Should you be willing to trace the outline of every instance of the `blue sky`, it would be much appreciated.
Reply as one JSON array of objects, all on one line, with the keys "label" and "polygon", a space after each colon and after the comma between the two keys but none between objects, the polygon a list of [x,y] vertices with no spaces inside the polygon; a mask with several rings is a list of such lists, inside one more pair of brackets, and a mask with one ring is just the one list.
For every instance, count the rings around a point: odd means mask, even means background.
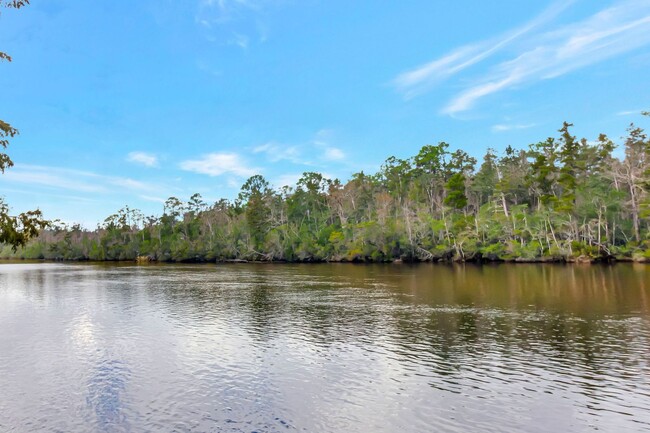
[{"label": "blue sky", "polygon": [[18,10],[3,10],[0,16],[0,50],[12,55],[14,62],[0,64],[3,91],[0,100],[0,117],[21,131],[8,150],[17,165],[0,177],[0,192],[17,212],[40,206],[47,217],[92,226],[125,205],[158,215],[167,196],[185,199],[197,191],[208,201],[234,197],[247,177],[260,172],[277,187],[293,183],[304,171],[316,171],[344,180],[357,171],[375,172],[388,156],[409,157],[427,143],[446,141],[480,159],[488,146],[502,151],[508,144],[522,147],[555,134],[564,119],[575,123],[574,133],[593,140],[601,131],[618,140],[631,121],[648,128],[650,122],[638,113],[650,108],[650,0],[532,2],[512,1],[484,2],[461,0],[453,2],[409,0],[398,2],[315,0],[158,0],[124,1],[32,0],[31,6]]}]

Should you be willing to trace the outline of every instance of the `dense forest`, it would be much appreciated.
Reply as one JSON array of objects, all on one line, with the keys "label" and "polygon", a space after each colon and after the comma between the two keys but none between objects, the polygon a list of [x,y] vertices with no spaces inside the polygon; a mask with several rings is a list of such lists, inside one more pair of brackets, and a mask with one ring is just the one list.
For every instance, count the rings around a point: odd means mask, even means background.
[{"label": "dense forest", "polygon": [[650,196],[650,142],[644,130],[631,124],[621,144],[620,158],[614,157],[615,143],[603,134],[594,142],[571,135],[571,124],[565,122],[557,135],[523,149],[507,147],[502,155],[489,148],[480,163],[463,150],[451,151],[447,142],[424,146],[416,155],[408,159],[388,158],[376,174],[357,173],[346,183],[328,179],[315,172],[305,172],[295,186],[276,190],[259,174],[246,180],[236,200],[208,204],[196,193],[186,202],[172,196],[166,201],[162,217],[148,216],[125,206],[92,231],[73,225],[54,224],[17,251],[8,245],[2,249],[0,256],[8,258],[74,260],[207,261],[247,260],[254,261],[431,261],[442,260],[586,261],[618,259],[650,261]]}]

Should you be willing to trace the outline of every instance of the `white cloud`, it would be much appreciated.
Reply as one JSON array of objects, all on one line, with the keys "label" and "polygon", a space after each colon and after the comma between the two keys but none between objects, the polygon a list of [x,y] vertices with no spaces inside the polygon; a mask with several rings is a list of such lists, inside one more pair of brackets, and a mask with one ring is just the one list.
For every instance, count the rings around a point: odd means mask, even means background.
[{"label": "white cloud", "polygon": [[328,162],[345,160],[346,156],[345,152],[339,148],[329,144],[330,137],[333,133],[331,130],[323,129],[316,132],[310,140],[298,145],[289,145],[275,141],[271,141],[255,147],[251,150],[255,154],[264,154],[269,162],[275,163],[282,161],[287,161],[296,164],[314,167],[323,165]]},{"label": "white cloud", "polygon": [[127,156],[126,161],[130,162],[143,165],[149,167],[158,167],[158,159],[156,155],[138,151],[130,152]]},{"label": "white cloud", "polygon": [[23,165],[16,165],[12,170],[5,173],[3,180],[11,183],[37,185],[53,189],[61,189],[65,190],[89,193],[100,193],[108,191],[105,186],[94,181],[89,182],[82,177],[94,176],[94,174],[50,167]]},{"label": "white cloud", "polygon": [[248,167],[239,155],[235,153],[225,153],[212,153],[205,155],[200,159],[196,160],[189,160],[181,162],[180,168],[184,170],[211,176],[219,176],[225,174],[230,174],[241,177],[248,177],[254,175],[261,170]]},{"label": "white cloud", "polygon": [[238,46],[244,50],[248,49],[249,43],[249,37],[245,35],[237,33],[233,33],[233,34],[232,38],[227,42],[231,45],[235,45]]},{"label": "white cloud", "polygon": [[443,113],[452,114],[470,109],[478,99],[509,87],[513,84],[518,82],[521,77],[515,70],[510,75],[500,80],[477,85],[467,90],[462,92],[458,95],[444,108]]},{"label": "white cloud", "polygon": [[345,155],[343,151],[335,147],[328,146],[324,146],[324,151],[323,158],[328,161],[338,161],[344,159],[345,159]]},{"label": "white cloud", "polygon": [[157,191],[159,188],[153,185],[144,182],[138,181],[128,178],[107,178],[108,182],[113,185],[121,187],[127,189],[137,191]]},{"label": "white cloud", "polygon": [[407,100],[422,94],[441,81],[450,77],[490,57],[531,31],[555,17],[562,11],[576,1],[570,0],[554,4],[528,23],[511,31],[500,37],[490,39],[473,44],[462,46],[438,59],[434,60],[416,68],[399,74],[392,82]]},{"label": "white cloud", "polygon": [[513,88],[542,80],[556,78],[568,73],[631,51],[650,44],[650,2],[638,0],[619,0],[611,7],[602,10],[580,21],[543,31],[541,25],[557,15],[566,6],[558,4],[552,7],[526,25],[512,31],[504,37],[461,47],[450,53],[419,68],[400,74],[394,81],[395,87],[408,98],[418,95],[440,81],[481,62],[507,46],[511,48],[506,59],[485,70],[480,78],[463,82],[464,89],[451,99],[442,111],[450,115],[471,109],[484,97]]},{"label": "white cloud", "polygon": [[[158,185],[122,177],[100,175],[96,173],[71,169],[55,167],[30,165],[17,165],[2,178],[11,183],[35,185],[52,189],[73,191],[87,193],[111,193],[126,190],[136,192],[153,192],[160,191],[162,187]],[[117,191],[115,186],[122,189]]]},{"label": "white cloud", "polygon": [[[93,172],[59,167],[17,164],[2,177],[3,187],[1,192],[20,191],[18,195],[10,196],[10,202],[22,209],[32,209],[36,202],[49,218],[57,217],[84,223],[88,227],[94,227],[96,221],[102,221],[109,212],[125,204],[134,207],[143,206],[144,212],[152,212],[151,204],[144,201],[160,203],[162,197],[178,194],[181,189],[164,182],[152,182],[125,177],[105,175]],[[79,221],[79,209],[83,209],[88,221]],[[95,218],[95,222],[89,222]]]},{"label": "white cloud", "polygon": [[270,162],[280,162],[278,161],[286,160],[296,164],[310,165],[310,162],[303,159],[302,156],[302,152],[299,146],[292,145],[287,145],[273,141],[271,141],[253,148],[253,153],[257,154],[264,153]]},{"label": "white cloud", "polygon": [[[252,149],[252,152],[256,154],[262,153],[266,155],[268,161],[273,162],[288,161],[297,164],[311,166],[317,165],[315,163],[307,159],[304,155],[309,153],[315,156],[322,161],[339,161],[346,158],[345,153],[340,149],[330,145],[324,139],[330,132],[326,130],[321,130],[316,133],[314,138],[309,142],[302,145],[288,145],[272,141],[259,145]],[[319,152],[313,152],[316,148]]]},{"label": "white cloud", "polygon": [[146,195],[142,195],[142,194],[137,197],[139,197],[144,200],[152,202],[160,203],[164,204],[166,201],[167,200],[160,197]]},{"label": "white cloud", "polygon": [[495,67],[477,84],[465,90],[458,95],[444,108],[443,112],[451,114],[470,109],[483,97],[516,86],[539,80],[555,78],[575,70],[607,59],[650,43],[650,2],[625,1],[613,7],[604,10],[580,22],[562,27],[558,30],[542,34],[528,42],[530,47],[511,60],[500,63]]},{"label": "white cloud", "polygon": [[638,109],[640,110],[631,110],[621,111],[615,114],[618,116],[641,115],[640,114],[645,110]]},{"label": "white cloud", "polygon": [[492,132],[504,132],[514,130],[518,130],[527,129],[536,126],[536,124],[496,124],[491,127]]},{"label": "white cloud", "polygon": [[334,133],[334,131],[330,129],[321,129],[315,134],[315,138],[312,140],[312,144],[317,148],[321,149],[322,153],[320,157],[323,160],[328,162],[335,161],[339,161],[344,160],[346,156],[344,152],[339,148],[331,145],[330,142]]},{"label": "white cloud", "polygon": [[[265,10],[284,4],[284,0],[199,0],[195,17],[195,21],[208,41],[238,46],[245,50],[254,42],[263,43],[268,39],[269,30],[265,22]],[[249,34],[241,34],[241,28],[249,28]]]},{"label": "white cloud", "polygon": [[199,0],[198,5],[198,12],[196,16],[196,22],[207,28],[211,27],[215,24],[222,24],[228,21],[232,20],[237,10],[238,1],[222,0]]},{"label": "white cloud", "polygon": [[25,196],[30,195],[35,196],[39,194],[43,194],[45,196],[50,199],[56,198],[57,199],[63,199],[72,202],[87,204],[90,203],[99,203],[102,201],[94,198],[84,197],[78,195],[74,195],[60,194],[52,191],[42,192],[37,192],[32,190],[26,189],[3,188],[2,192],[11,192],[20,194]]}]

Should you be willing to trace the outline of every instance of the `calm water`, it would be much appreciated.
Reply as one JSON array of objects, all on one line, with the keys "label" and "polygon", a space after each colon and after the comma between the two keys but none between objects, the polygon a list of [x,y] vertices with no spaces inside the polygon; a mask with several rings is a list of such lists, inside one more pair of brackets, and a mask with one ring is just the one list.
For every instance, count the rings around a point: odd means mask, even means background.
[{"label": "calm water", "polygon": [[396,265],[267,265],[133,266],[34,264],[0,264],[0,432],[100,432],[469,432],[571,432],[594,431],[619,432],[650,431],[650,266],[617,265],[611,266],[500,265],[496,266]]}]

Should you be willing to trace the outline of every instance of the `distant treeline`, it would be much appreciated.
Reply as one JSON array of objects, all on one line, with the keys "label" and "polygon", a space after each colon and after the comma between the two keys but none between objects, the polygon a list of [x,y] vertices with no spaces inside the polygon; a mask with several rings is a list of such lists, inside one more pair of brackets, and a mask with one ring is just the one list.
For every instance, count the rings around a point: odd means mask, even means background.
[{"label": "distant treeline", "polygon": [[345,184],[314,172],[305,173],[295,186],[275,191],[260,174],[246,180],[236,200],[206,204],[198,193],[185,202],[173,196],[166,201],[162,216],[144,216],[140,211],[124,207],[91,232],[76,226],[53,226],[16,253],[7,245],[0,256],[29,259],[94,260],[215,261],[226,260],[279,261],[351,261],[516,260],[521,261],[634,259],[642,262],[650,258],[650,196],[650,142],[644,130],[631,124],[624,139],[624,158],[612,156],[616,145],[603,134],[594,143],[571,135],[571,124],[564,123],[557,138],[549,138],[521,150],[508,147],[502,155],[489,148],[480,164],[463,150],[450,151],[447,142],[424,146],[417,155],[407,159],[389,157],[376,174],[357,173]]}]

